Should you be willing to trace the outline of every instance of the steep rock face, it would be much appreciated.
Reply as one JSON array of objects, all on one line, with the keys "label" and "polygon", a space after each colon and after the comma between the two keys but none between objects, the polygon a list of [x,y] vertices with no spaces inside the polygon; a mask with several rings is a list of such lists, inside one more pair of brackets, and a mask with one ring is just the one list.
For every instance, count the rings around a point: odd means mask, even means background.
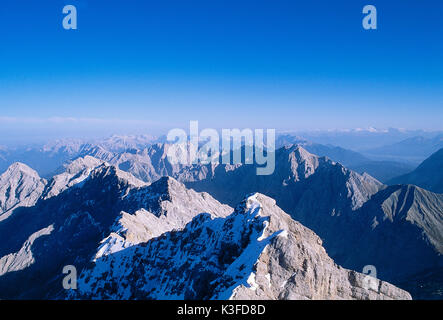
[{"label": "steep rock face", "polygon": [[[309,197],[309,193],[316,193],[317,203],[326,203],[325,209],[332,211],[350,207],[354,209],[360,206],[379,190],[382,184],[369,176],[362,176],[325,157],[319,157],[308,152],[300,146],[289,146],[277,150],[275,156],[276,169],[272,175],[259,177],[256,173],[256,165],[220,165],[215,169],[213,174],[199,181],[187,181],[179,175],[178,180],[185,180],[186,185],[197,190],[205,189],[221,201],[233,205],[242,199],[239,195],[231,190],[235,190],[242,194],[254,192],[260,192],[275,198],[282,208],[293,207],[304,197]],[[321,188],[326,187],[326,192],[316,192]],[[231,186],[235,189],[222,188],[222,185]],[[335,197],[331,200],[332,192]]]},{"label": "steep rock face", "polygon": [[214,217],[223,217],[227,215],[232,211],[231,207],[221,204],[206,193],[198,193],[193,190],[186,189],[185,186],[174,179],[169,177],[163,177],[149,186],[135,189],[124,197],[121,204],[124,209],[117,218],[111,229],[110,234],[101,241],[101,245],[94,258],[97,259],[110,253],[113,253],[138,243],[145,242],[166,232],[181,229],[199,213],[205,212]]},{"label": "steep rock face", "polygon": [[[119,144],[113,147],[111,143],[89,144],[82,147],[80,154],[81,157],[90,156],[99,159],[117,167],[122,170],[130,173],[136,178],[148,183],[151,183],[165,176],[175,177],[179,172],[185,168],[192,168],[187,164],[179,164],[171,163],[167,156],[168,150],[171,145],[163,143],[155,143],[143,146],[135,142],[125,142],[134,148],[122,149],[124,142],[119,140]],[[183,149],[188,151],[189,145]]]},{"label": "steep rock face", "polygon": [[341,236],[343,230],[352,228],[351,219],[355,211],[363,205],[369,198],[384,186],[369,175],[361,175],[347,169],[340,164],[323,157],[318,157],[308,152],[300,146],[292,146],[282,148],[276,151],[275,158],[276,168],[273,174],[266,176],[256,176],[256,165],[241,165],[237,166],[219,165],[215,170],[214,175],[200,181],[190,182],[184,182],[187,186],[198,191],[206,191],[220,201],[232,205],[241,200],[238,194],[246,194],[254,192],[259,192],[274,198],[282,209],[304,225],[312,229],[324,239],[327,250],[334,254],[347,239]]},{"label": "steep rock face", "polygon": [[57,195],[69,188],[84,181],[89,175],[93,169],[99,166],[104,164],[104,162],[93,157],[89,156],[85,156],[76,159],[65,164],[62,169],[62,173],[54,176],[49,182],[45,190],[43,196],[45,200],[49,198]]},{"label": "steep rock face", "polygon": [[[42,298],[53,295],[60,289],[60,283],[61,271],[64,265],[74,264],[80,266],[88,262],[99,242],[108,231],[119,211],[118,207],[122,192],[129,190],[133,187],[129,182],[121,178],[115,168],[104,166],[93,171],[83,184],[77,185],[59,194],[44,201],[40,201],[33,207],[16,209],[11,217],[0,223],[0,232],[4,237],[0,249],[0,257],[10,256],[6,263],[9,267],[1,266],[2,274],[0,278],[0,298]],[[23,264],[21,258],[31,262]],[[19,253],[23,250],[28,253],[24,255]]]},{"label": "steep rock face", "polygon": [[[0,223],[0,233],[3,239],[0,248],[0,299],[23,298],[56,298],[60,296],[63,275],[62,270],[65,265],[74,265],[80,270],[92,259],[100,257],[156,236],[161,232],[179,228],[188,222],[196,215],[203,212],[217,216],[224,216],[233,209],[219,203],[207,194],[200,194],[187,189],[181,184],[167,177],[149,186],[127,173],[105,163],[91,170],[88,176],[82,181],[57,194],[40,201],[33,207],[16,209],[12,216]],[[182,216],[184,208],[190,209]]]},{"label": "steep rock face", "polygon": [[18,207],[28,207],[34,205],[41,195],[46,184],[46,180],[40,178],[36,171],[21,163],[13,163],[0,177],[0,221],[5,219],[10,215],[12,210]]},{"label": "steep rock face", "polygon": [[443,148],[433,154],[428,158],[421,163],[416,169],[409,173],[399,177],[393,179],[388,182],[390,184],[412,184],[433,192],[438,193],[443,193]]},{"label": "steep rock face", "polygon": [[[419,188],[407,186],[386,187],[367,174],[360,175],[326,158],[314,156],[300,147],[287,147],[276,151],[276,170],[271,176],[256,176],[255,165],[231,167],[217,166],[214,175],[201,181],[187,182],[186,185],[199,191],[205,190],[222,202],[231,204],[238,199],[237,194],[253,192],[257,191],[276,199],[278,205],[295,219],[316,232],[323,240],[327,252],[338,263],[348,268],[360,271],[367,265],[374,265],[381,279],[397,283],[405,283],[410,277],[441,266],[441,246],[443,242],[442,213],[443,207],[440,196]],[[414,292],[421,290],[415,287]]]},{"label": "steep rock face", "polygon": [[379,192],[356,212],[355,219],[354,237],[350,238],[344,249],[352,253],[338,259],[343,265],[360,270],[364,265],[371,264],[377,267],[379,277],[395,283],[403,282],[427,271],[443,267],[443,195],[433,193],[417,187],[409,185],[402,186],[397,185],[389,187]]},{"label": "steep rock face", "polygon": [[230,216],[216,218],[204,213],[197,216],[182,230],[169,232],[151,240],[99,258],[81,273],[77,290],[71,292],[69,298],[120,299],[411,299],[408,293],[389,284],[337,266],[327,254],[319,237],[296,221],[276,206],[274,200],[260,194],[254,194],[242,201]]}]

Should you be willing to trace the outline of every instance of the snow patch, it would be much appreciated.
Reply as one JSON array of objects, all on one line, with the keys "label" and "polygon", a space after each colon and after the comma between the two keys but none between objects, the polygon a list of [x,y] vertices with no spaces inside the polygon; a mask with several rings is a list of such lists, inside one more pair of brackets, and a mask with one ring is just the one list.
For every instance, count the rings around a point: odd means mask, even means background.
[{"label": "snow patch", "polygon": [[283,229],[285,230],[281,230],[281,232],[276,236],[281,237],[285,239],[288,239],[288,234],[287,230]]},{"label": "snow patch", "polygon": [[255,273],[252,272],[249,276],[247,280],[247,282],[250,286],[250,289],[254,291],[258,288],[258,284],[256,282],[255,277]]}]

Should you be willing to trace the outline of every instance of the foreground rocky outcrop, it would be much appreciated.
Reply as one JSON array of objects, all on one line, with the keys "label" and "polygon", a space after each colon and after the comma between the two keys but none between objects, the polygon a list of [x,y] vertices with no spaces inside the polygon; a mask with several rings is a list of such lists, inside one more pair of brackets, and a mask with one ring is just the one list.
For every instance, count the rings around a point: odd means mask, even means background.
[{"label": "foreground rocky outcrop", "polygon": [[71,291],[68,298],[87,299],[411,299],[410,295],[405,291],[387,283],[341,267],[335,264],[323,248],[321,239],[313,232],[294,220],[277,206],[274,200],[261,194],[253,194],[240,203],[232,214],[226,217],[212,217],[208,214],[203,213],[197,216],[181,230],[171,231],[150,240],[98,258],[86,269],[81,272],[77,290]]}]

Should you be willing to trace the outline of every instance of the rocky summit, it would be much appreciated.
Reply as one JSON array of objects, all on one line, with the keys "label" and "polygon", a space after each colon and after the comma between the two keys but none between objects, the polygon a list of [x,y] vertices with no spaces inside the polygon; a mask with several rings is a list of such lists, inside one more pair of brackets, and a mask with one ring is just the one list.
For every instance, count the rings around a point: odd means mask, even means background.
[{"label": "rocky summit", "polygon": [[145,242],[96,259],[81,274],[77,290],[71,291],[70,298],[85,299],[411,299],[410,295],[405,291],[387,283],[338,266],[327,254],[320,239],[314,232],[295,221],[278,207],[273,199],[258,193],[249,196],[242,201],[231,214],[225,217],[214,217],[206,213],[199,214],[181,230],[171,231]]}]

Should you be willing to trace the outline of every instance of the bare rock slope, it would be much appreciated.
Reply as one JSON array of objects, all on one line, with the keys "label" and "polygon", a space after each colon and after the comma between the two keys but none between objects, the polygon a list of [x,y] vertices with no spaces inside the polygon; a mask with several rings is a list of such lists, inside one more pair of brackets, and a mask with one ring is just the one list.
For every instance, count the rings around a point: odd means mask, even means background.
[{"label": "bare rock slope", "polygon": [[0,177],[0,221],[6,219],[10,214],[13,209],[21,206],[28,207],[34,205],[42,193],[47,182],[43,179],[39,177],[38,173],[26,165],[18,162],[11,165]]},{"label": "bare rock slope", "polygon": [[[203,212],[215,217],[224,217],[232,211],[231,207],[221,204],[207,194],[188,190],[180,183],[169,178],[164,178],[148,186],[131,175],[104,163],[94,168],[84,168],[80,172],[89,171],[88,175],[63,190],[47,198],[40,198],[34,206],[17,208],[9,218],[0,222],[0,232],[2,239],[0,246],[0,299],[28,299],[59,298],[63,297],[62,278],[62,270],[65,265],[74,265],[80,270],[91,261],[155,237],[164,232],[182,228],[195,216]],[[66,172],[66,178],[73,173]],[[57,181],[75,181],[62,179]]]},{"label": "bare rock slope", "polygon": [[320,239],[314,232],[298,223],[276,206],[274,200],[261,194],[253,194],[240,203],[232,214],[226,217],[212,217],[208,214],[203,213],[197,216],[182,230],[167,232],[161,236],[102,257],[96,260],[81,273],[77,291],[72,291],[71,298],[118,299],[411,299],[410,294],[387,283],[338,266],[327,254]]}]

